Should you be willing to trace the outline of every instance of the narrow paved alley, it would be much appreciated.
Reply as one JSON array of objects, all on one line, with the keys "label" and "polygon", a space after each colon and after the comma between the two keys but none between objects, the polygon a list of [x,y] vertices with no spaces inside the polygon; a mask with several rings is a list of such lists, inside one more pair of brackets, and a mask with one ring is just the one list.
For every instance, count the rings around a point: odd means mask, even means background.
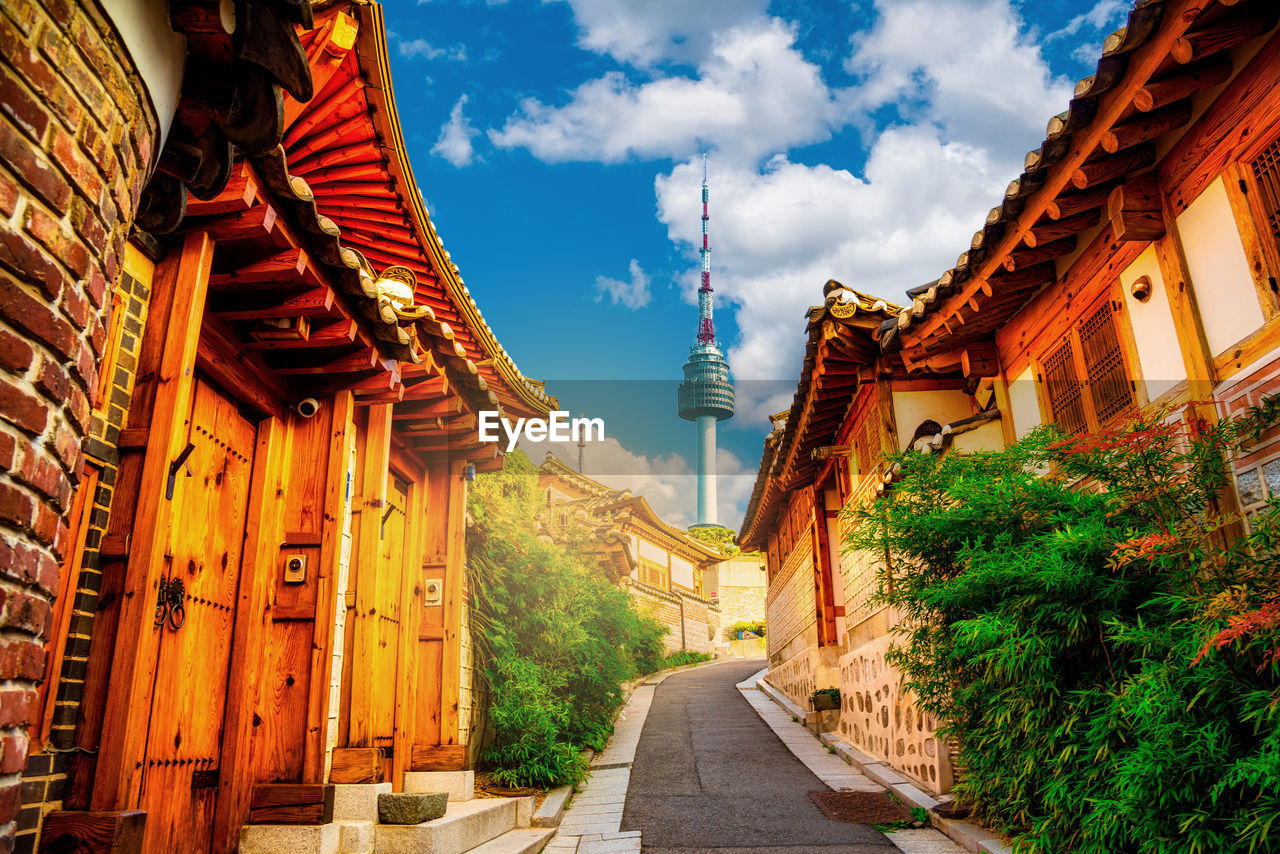
[{"label": "narrow paved alley", "polygon": [[657,686],[635,754],[621,830],[643,832],[643,850],[655,854],[782,854],[786,852],[819,852],[823,854],[888,854],[899,850],[885,835],[868,826],[831,822],[809,798],[809,793],[828,789],[782,742],[734,686],[761,669],[761,660],[711,666],[673,675]]}]

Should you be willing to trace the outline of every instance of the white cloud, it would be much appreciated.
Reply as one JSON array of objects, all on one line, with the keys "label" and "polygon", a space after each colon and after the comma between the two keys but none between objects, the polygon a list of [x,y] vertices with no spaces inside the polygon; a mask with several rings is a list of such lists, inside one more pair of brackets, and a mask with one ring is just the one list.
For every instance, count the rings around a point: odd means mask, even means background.
[{"label": "white cloud", "polygon": [[[630,489],[633,495],[642,495],[663,520],[679,528],[687,528],[696,521],[696,474],[684,457],[673,453],[650,458],[630,451],[614,437],[607,437],[604,441],[586,445],[584,454],[585,472],[587,476],[613,489]],[[717,511],[719,523],[735,529],[740,525],[755,479],[755,469],[746,467],[734,454],[722,448],[717,453]],[[572,467],[577,468],[577,446],[564,443],[531,443],[522,439],[520,446],[535,463],[541,463],[549,450]],[[690,445],[695,441],[691,424],[688,435]]]},{"label": "white cloud", "polygon": [[701,0],[691,3],[686,0],[648,0],[638,3],[633,0],[568,0],[579,28],[578,44],[588,50],[613,57],[621,62],[646,67],[668,61],[696,64],[704,58],[711,45],[713,34],[764,17],[768,0]]},{"label": "white cloud", "polygon": [[429,60],[442,59],[461,62],[467,60],[467,52],[465,46],[461,44],[445,47],[437,47],[425,39],[419,38],[400,42],[398,48],[401,55],[408,58],[421,58]]},{"label": "white cloud", "polygon": [[984,145],[999,155],[1023,154],[1031,141],[1040,142],[1049,116],[1065,107],[1071,93],[1070,80],[1052,77],[1040,49],[1027,35],[1025,25],[1010,0],[877,0],[877,17],[871,29],[852,38],[853,51],[845,68],[862,79],[850,97],[865,111],[895,104],[902,119],[913,124],[931,122],[944,130],[946,138]]},{"label": "white cloud", "polygon": [[474,159],[474,148],[471,139],[478,133],[463,113],[463,109],[468,100],[467,95],[462,95],[451,110],[449,119],[443,126],[431,153],[442,157],[456,167],[460,168],[471,164]]},{"label": "white cloud", "polygon": [[632,258],[629,267],[630,281],[623,281],[602,276],[598,276],[595,283],[597,293],[595,301],[601,301],[607,294],[612,305],[622,305],[629,309],[637,309],[645,307],[650,302],[650,279],[641,267],[637,259]]},{"label": "white cloud", "polygon": [[1101,30],[1120,23],[1133,4],[1128,0],[1099,0],[1093,8],[1072,18],[1064,27],[1045,36],[1045,41],[1050,42],[1065,37],[1074,35],[1081,31],[1086,25],[1094,30]]},{"label": "white cloud", "polygon": [[716,34],[708,55],[698,66],[696,76],[661,76],[641,84],[632,83],[622,72],[612,72],[578,86],[564,106],[554,107],[532,98],[523,101],[519,114],[510,117],[502,128],[489,131],[492,142],[502,148],[525,147],[546,162],[581,160],[615,163],[631,158],[685,157],[708,145],[737,160],[751,160],[797,145],[824,140],[844,121],[839,103],[832,96],[817,67],[806,60],[795,47],[795,30],[775,18]]}]

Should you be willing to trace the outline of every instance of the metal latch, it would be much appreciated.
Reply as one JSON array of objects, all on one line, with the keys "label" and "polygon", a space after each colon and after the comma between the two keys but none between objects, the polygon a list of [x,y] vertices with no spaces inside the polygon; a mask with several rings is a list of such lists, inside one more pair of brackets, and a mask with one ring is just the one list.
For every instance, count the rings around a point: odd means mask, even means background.
[{"label": "metal latch", "polygon": [[162,626],[167,622],[172,629],[176,631],[185,624],[185,585],[182,579],[177,577],[170,578],[162,577],[159,583],[154,622],[155,626]]}]

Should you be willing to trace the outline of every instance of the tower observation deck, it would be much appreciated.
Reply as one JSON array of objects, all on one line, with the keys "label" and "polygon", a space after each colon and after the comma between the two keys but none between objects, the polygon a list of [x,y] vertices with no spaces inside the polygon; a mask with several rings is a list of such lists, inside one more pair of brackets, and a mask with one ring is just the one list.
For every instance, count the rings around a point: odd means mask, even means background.
[{"label": "tower observation deck", "polygon": [[703,215],[702,224],[703,244],[700,251],[702,263],[697,340],[683,369],[684,379],[678,390],[678,417],[697,423],[697,525],[716,525],[716,423],[734,416],[735,392],[730,379],[728,366],[714,336],[709,237],[709,188],[707,180],[706,159],[704,154],[704,174],[702,186]]}]

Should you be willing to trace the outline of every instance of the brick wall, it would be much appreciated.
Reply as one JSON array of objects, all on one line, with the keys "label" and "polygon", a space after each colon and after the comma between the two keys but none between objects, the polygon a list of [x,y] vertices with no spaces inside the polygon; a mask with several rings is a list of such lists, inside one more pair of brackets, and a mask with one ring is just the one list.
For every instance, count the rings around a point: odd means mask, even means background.
[{"label": "brick wall", "polygon": [[[624,579],[633,598],[649,613],[669,630],[663,640],[667,651],[674,652],[683,649],[710,654],[714,652],[712,638],[719,633],[720,611],[699,597],[665,590],[630,579]],[[683,633],[682,628],[682,604],[683,608]]]},{"label": "brick wall", "polygon": [[[107,289],[116,278],[123,245],[151,159],[157,124],[140,82],[93,0],[7,0],[0,4],[0,396],[0,584],[0,852],[12,850],[21,797],[19,774],[27,760],[29,730],[36,714],[36,682],[43,674],[42,642],[68,539],[67,515],[83,463],[83,441],[89,429],[97,362],[106,341]],[[33,797],[42,784],[34,778],[29,785]]]},{"label": "brick wall", "polygon": [[721,611],[722,637],[726,640],[732,639],[729,636],[733,624],[744,621],[748,622],[765,621],[766,615],[766,597],[767,589],[763,584],[750,586],[721,586],[719,590],[719,604]]}]

